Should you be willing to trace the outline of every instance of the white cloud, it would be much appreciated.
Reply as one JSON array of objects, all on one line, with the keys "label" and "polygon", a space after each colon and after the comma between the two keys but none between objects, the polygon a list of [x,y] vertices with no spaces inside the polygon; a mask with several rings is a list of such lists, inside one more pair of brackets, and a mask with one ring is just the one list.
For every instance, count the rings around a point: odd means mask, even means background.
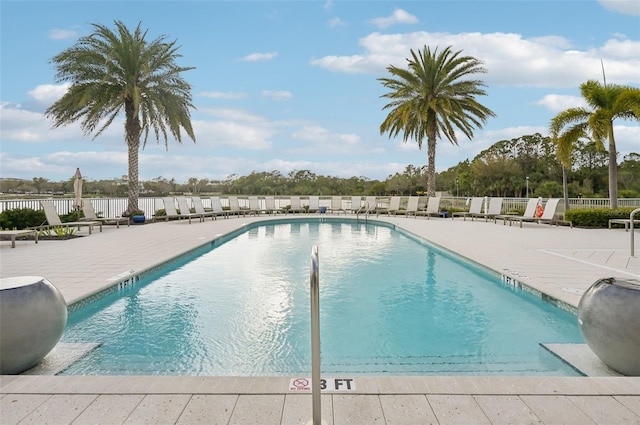
[{"label": "white cloud", "polygon": [[287,91],[278,91],[264,90],[260,93],[265,97],[271,98],[271,99],[280,101],[285,100],[289,100],[293,98],[293,96],[291,92]]},{"label": "white cloud", "polygon": [[598,0],[599,3],[606,9],[625,14],[637,16],[640,16],[640,0]]},{"label": "white cloud", "polygon": [[339,18],[338,16],[327,21],[327,25],[330,27],[346,26],[346,23]]},{"label": "white cloud", "polygon": [[[85,143],[92,140],[92,135],[84,136],[81,127],[78,122],[57,128],[52,130],[52,121],[46,119],[42,113],[27,110],[18,105],[3,103],[0,106],[0,138],[3,143],[20,142],[33,143],[56,142],[78,142]],[[94,141],[104,144],[122,144],[124,131],[121,121],[112,123],[110,127]]]},{"label": "white cloud", "polygon": [[53,29],[49,31],[49,36],[51,39],[58,40],[64,40],[72,38],[76,38],[78,34],[75,30],[55,29]]},{"label": "white cloud", "polygon": [[297,154],[306,153],[320,155],[324,152],[331,152],[331,155],[353,153],[357,153],[361,146],[361,138],[358,134],[340,133],[332,132],[324,127],[314,124],[306,124],[301,126],[291,133],[291,140],[302,142],[288,151]]},{"label": "white cloud", "polygon": [[247,97],[247,93],[237,92],[222,92],[215,91],[211,92],[203,92],[199,93],[199,96],[216,99],[220,99],[233,100],[242,99]]},{"label": "white cloud", "polygon": [[37,101],[42,104],[52,104],[61,98],[67,91],[71,85],[70,83],[65,83],[57,85],[51,84],[46,84],[38,85],[32,90],[27,94]]},{"label": "white cloud", "polygon": [[276,52],[273,52],[269,53],[252,53],[246,56],[241,59],[243,61],[251,62],[266,61],[274,59],[279,54]]},{"label": "white cloud", "polygon": [[192,120],[193,125],[199,147],[215,148],[221,146],[243,150],[265,150],[271,148],[272,144],[271,138],[278,132],[277,126],[266,118],[238,109],[210,109],[200,111],[207,116],[214,117],[214,120]]},{"label": "white cloud", "polygon": [[372,19],[370,22],[374,25],[380,28],[384,29],[395,24],[415,24],[419,22],[416,17],[401,9],[395,9],[393,13],[389,16]]},{"label": "white cloud", "polygon": [[587,107],[586,101],[581,97],[577,96],[573,96],[552,94],[547,94],[543,98],[536,102],[536,104],[544,107],[551,112],[558,113],[569,108],[580,107]]},{"label": "white cloud", "polygon": [[483,61],[488,72],[483,79],[489,83],[511,86],[574,87],[577,81],[602,78],[601,59],[605,64],[607,81],[622,84],[640,84],[640,57],[637,53],[640,49],[640,41],[611,39],[600,47],[586,50],[567,49],[571,42],[560,37],[541,37],[526,39],[519,34],[507,33],[462,33],[458,34],[442,33],[431,33],[421,31],[403,34],[390,34],[372,33],[360,39],[359,43],[366,53],[346,56],[328,56],[311,60],[312,65],[319,66],[334,72],[384,74],[389,65],[405,67],[411,49],[418,52],[425,46],[453,46],[453,51],[462,50],[463,54],[473,56]]}]

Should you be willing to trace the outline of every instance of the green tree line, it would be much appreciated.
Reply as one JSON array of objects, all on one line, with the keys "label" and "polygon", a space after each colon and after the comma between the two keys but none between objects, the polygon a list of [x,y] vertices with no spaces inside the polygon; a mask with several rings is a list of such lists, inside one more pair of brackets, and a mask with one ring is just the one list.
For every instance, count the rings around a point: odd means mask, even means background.
[{"label": "green tree line", "polygon": [[[485,196],[527,197],[527,188],[529,197],[562,197],[562,166],[557,157],[557,145],[549,138],[536,133],[498,142],[478,154],[475,158],[461,162],[455,166],[437,174],[437,191],[463,197]],[[254,171],[245,176],[231,175],[222,180],[200,179],[193,177],[184,182],[158,177],[141,182],[141,196],[161,196],[173,193],[198,194],[271,195],[279,196],[298,195],[374,195],[378,196],[397,195],[412,195],[426,193],[428,185],[428,174],[425,166],[417,166],[409,164],[404,171],[388,176],[384,181],[355,176],[348,178],[320,175],[308,170],[298,170],[283,174],[279,171]],[[572,167],[567,172],[569,197],[608,197],[608,166],[609,154],[585,138],[577,142],[572,152]],[[40,176],[32,180],[0,179],[0,191],[6,194],[17,193],[26,193],[37,196],[66,193],[68,197],[73,191],[73,179],[61,182],[52,182]],[[619,198],[640,198],[640,153],[631,153],[622,157],[617,167]],[[113,180],[85,181],[84,192],[89,196],[123,197],[128,195],[128,186],[126,182]]]}]

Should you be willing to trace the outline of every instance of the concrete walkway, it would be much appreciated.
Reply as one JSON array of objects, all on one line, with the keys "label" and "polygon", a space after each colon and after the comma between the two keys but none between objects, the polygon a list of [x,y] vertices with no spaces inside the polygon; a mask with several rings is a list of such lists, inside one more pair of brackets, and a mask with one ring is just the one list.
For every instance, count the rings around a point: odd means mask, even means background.
[{"label": "concrete walkway", "polygon": [[[609,376],[563,377],[355,377],[355,391],[329,391],[323,395],[323,419],[329,424],[626,424],[640,424],[640,377]],[[0,377],[0,424],[163,424],[305,424],[311,417],[311,396],[293,390],[291,377],[177,377],[41,376],[25,375]],[[527,286],[548,295],[566,308],[575,309],[583,292],[596,280],[609,276],[640,278],[640,258],[630,256],[630,234],[622,229],[590,230],[525,223],[522,228],[478,220],[390,217],[380,218],[499,273],[507,280]],[[116,283],[204,244],[245,224],[266,218],[243,217],[189,224],[185,221],[116,228],[105,226],[104,232],[66,241],[17,241],[14,249],[9,242],[0,244],[0,276],[33,275],[44,276],[58,287],[69,304],[79,301]]]}]

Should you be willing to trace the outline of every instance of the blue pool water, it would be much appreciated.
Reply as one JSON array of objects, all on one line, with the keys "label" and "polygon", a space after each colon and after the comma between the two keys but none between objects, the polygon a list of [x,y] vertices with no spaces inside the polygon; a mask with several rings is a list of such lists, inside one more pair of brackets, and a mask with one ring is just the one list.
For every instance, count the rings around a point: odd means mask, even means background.
[{"label": "blue pool water", "polygon": [[308,221],[293,220],[254,226],[204,254],[154,278],[105,297],[71,313],[63,342],[101,343],[98,348],[63,372],[67,374],[168,375],[292,375],[310,372],[309,256],[313,245],[318,245],[320,261],[320,306],[323,373],[375,374],[572,375],[576,374],[540,347],[540,343],[583,343],[575,316],[531,295],[503,285],[499,277],[391,227],[372,224],[317,219]]}]

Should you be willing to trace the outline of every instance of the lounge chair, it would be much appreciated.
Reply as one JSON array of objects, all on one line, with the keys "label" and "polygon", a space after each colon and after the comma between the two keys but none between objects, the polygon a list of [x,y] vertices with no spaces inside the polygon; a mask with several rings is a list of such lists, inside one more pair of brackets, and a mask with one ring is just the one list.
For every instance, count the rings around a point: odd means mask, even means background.
[{"label": "lounge chair", "polygon": [[274,196],[266,196],[265,199],[265,207],[262,211],[267,214],[275,214],[283,212],[281,211],[283,210],[277,208],[276,205],[276,201]]},{"label": "lounge chair", "polygon": [[215,218],[215,213],[212,211],[208,211],[205,209],[201,199],[199,196],[192,196],[191,198],[195,212],[196,213],[201,215],[203,222],[205,217],[211,217],[213,221]]},{"label": "lounge chair", "polygon": [[362,204],[360,208],[357,212],[357,213],[362,214],[372,214],[376,213],[377,215],[377,200],[376,196],[366,196],[365,199],[364,204]]},{"label": "lounge chair", "polygon": [[266,212],[260,207],[260,202],[257,196],[249,196],[248,199],[249,205],[249,209],[245,211],[245,215],[247,214],[258,215],[261,213]]},{"label": "lounge chair", "polygon": [[419,206],[420,197],[418,196],[409,196],[407,204],[407,208],[405,211],[405,216],[407,217],[410,215],[414,215],[414,219],[416,216],[416,214],[418,210]]},{"label": "lounge chair", "polygon": [[560,224],[568,224],[572,229],[572,222],[565,220],[560,220],[555,217],[556,211],[559,204],[560,199],[556,198],[549,198],[544,207],[544,211],[541,217],[535,219],[537,223],[556,224],[556,226]]},{"label": "lounge chair", "polygon": [[296,213],[301,213],[305,212],[305,210],[302,206],[301,201],[299,196],[291,196],[290,199],[290,207],[287,212]]},{"label": "lounge chair", "polygon": [[486,211],[481,213],[471,215],[473,221],[474,218],[485,218],[485,221],[487,221],[491,218],[492,219],[496,216],[501,214],[503,199],[502,197],[494,197],[490,199],[488,207]]},{"label": "lounge chair", "polygon": [[221,202],[219,197],[215,196],[210,198],[211,202],[212,212],[216,218],[217,220],[217,216],[222,216],[226,218],[228,218],[228,212],[223,209]]},{"label": "lounge chair", "polygon": [[191,212],[191,208],[187,202],[187,198],[183,197],[178,197],[177,200],[179,211],[179,215],[181,216],[185,215],[189,220],[192,218],[198,218],[200,222],[204,222],[206,213]]},{"label": "lounge chair", "polygon": [[90,200],[88,199],[84,199],[82,208],[84,216],[80,221],[89,221],[100,222],[104,224],[115,224],[117,229],[121,223],[126,223],[128,227],[130,224],[130,217],[98,217]]},{"label": "lounge chair", "polygon": [[15,248],[16,237],[34,236],[36,245],[38,242],[38,230],[34,229],[24,229],[20,230],[0,230],[0,240],[11,240],[11,248]]},{"label": "lounge chair", "polygon": [[390,199],[388,208],[384,208],[378,209],[377,210],[378,213],[382,212],[391,215],[391,214],[395,215],[400,211],[400,207],[401,197],[399,196],[392,196]]},{"label": "lounge chair", "polygon": [[319,196],[309,196],[309,203],[307,212],[310,213],[315,213],[320,211],[319,198]]},{"label": "lounge chair", "polygon": [[[631,227],[631,219],[625,219],[619,218],[617,219],[609,219],[608,222],[608,228],[611,229],[613,224],[617,224],[624,225],[624,228],[626,232],[628,232],[630,227]],[[634,225],[634,229],[637,230],[640,226],[640,220],[638,219],[634,219],[633,221]]]},{"label": "lounge chair", "polygon": [[466,221],[466,217],[473,217],[473,215],[482,213],[483,199],[482,197],[472,197],[470,203],[469,210],[465,212],[454,212],[451,216],[452,219],[456,217],[463,217],[463,220]]},{"label": "lounge chair", "polygon": [[420,215],[425,215],[428,219],[432,216],[436,216],[441,217],[444,215],[440,211],[440,202],[441,198],[438,196],[434,197],[429,197],[427,203],[426,210],[420,210],[416,211],[415,216]]},{"label": "lounge chair", "polygon": [[62,222],[58,214],[54,204],[50,201],[45,200],[41,200],[40,203],[43,209],[45,214],[46,220],[48,224],[47,226],[39,226],[39,229],[47,229],[53,227],[62,227],[66,228],[71,227],[76,227],[79,229],[82,227],[88,227],[89,234],[92,234],[93,226],[98,225],[101,233],[102,231],[102,223],[98,221],[86,221],[66,222]]},{"label": "lounge chair", "polygon": [[[168,221],[171,219],[188,219],[189,223],[191,223],[192,218],[196,217],[201,220],[201,216],[197,214],[191,214],[190,210],[185,201],[185,205],[180,207],[181,211],[180,214],[177,210],[175,204],[175,199],[172,197],[164,197],[162,199],[164,204],[165,214],[164,216],[156,216],[156,219]],[[182,202],[178,199],[179,204]]]},{"label": "lounge chair", "polygon": [[331,200],[331,205],[329,209],[331,213],[337,212],[339,215],[340,211],[341,211],[346,214],[346,212],[342,205],[342,197],[340,196],[333,196]]},{"label": "lounge chair", "polygon": [[241,215],[245,215],[245,210],[241,209],[239,203],[238,198],[234,196],[230,196],[232,197],[228,197],[229,208],[228,213],[230,215],[235,215],[239,216]]},{"label": "lounge chair", "polygon": [[510,215],[498,215],[494,217],[494,224],[499,219],[503,220],[503,223],[505,226],[508,220],[511,227],[513,221],[520,221],[520,227],[522,227],[522,223],[526,221],[536,221],[535,212],[536,214],[536,208],[540,200],[536,198],[531,198],[528,202],[524,213],[522,216]]},{"label": "lounge chair", "polygon": [[345,215],[347,213],[346,212],[357,213],[359,212],[362,206],[362,200],[361,196],[352,196],[350,206],[347,208],[345,208]]}]

